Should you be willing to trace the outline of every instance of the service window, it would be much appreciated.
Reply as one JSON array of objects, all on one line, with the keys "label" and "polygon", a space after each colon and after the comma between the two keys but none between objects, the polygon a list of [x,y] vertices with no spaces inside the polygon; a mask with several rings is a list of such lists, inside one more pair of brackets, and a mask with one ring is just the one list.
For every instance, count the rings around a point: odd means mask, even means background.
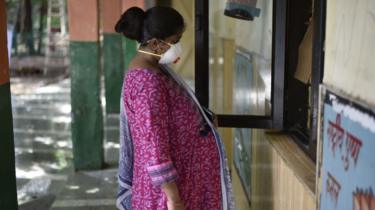
[{"label": "service window", "polygon": [[224,127],[249,128],[269,128],[282,130],[289,133],[295,138],[297,143],[315,160],[318,101],[318,86],[322,79],[324,51],[323,53],[325,18],[325,0],[214,0],[202,1],[196,0],[195,5],[196,38],[195,45],[195,88],[198,98],[202,104],[217,113],[219,118],[219,126]]},{"label": "service window", "polygon": [[272,0],[244,1],[210,0],[208,1],[196,1],[196,76],[196,92],[201,102],[219,115],[219,125],[225,127],[281,128],[283,124],[283,115],[285,44],[286,0],[270,1]]}]

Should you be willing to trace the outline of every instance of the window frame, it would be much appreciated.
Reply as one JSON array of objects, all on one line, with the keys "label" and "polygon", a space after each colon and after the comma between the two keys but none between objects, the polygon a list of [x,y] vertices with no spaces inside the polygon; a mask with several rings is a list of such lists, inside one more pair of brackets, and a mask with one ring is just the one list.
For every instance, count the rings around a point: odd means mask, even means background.
[{"label": "window frame", "polygon": [[315,0],[314,2],[313,19],[314,17],[313,34],[312,61],[311,87],[312,94],[311,95],[311,113],[310,118],[311,128],[308,149],[307,147],[307,152],[312,159],[316,160],[318,132],[319,94],[320,95],[319,87],[323,80],[324,70],[324,61],[325,53],[324,51],[326,19],[326,0]]},{"label": "window frame", "polygon": [[[318,126],[319,115],[319,109],[320,85],[323,81],[324,69],[324,59],[325,51],[324,53],[325,33],[326,11],[326,0],[314,0],[314,8],[312,16],[314,20],[313,25],[312,57],[311,80],[311,97],[310,95],[311,105],[310,121],[311,127],[310,132],[305,137],[305,133],[301,131],[297,131],[284,130],[292,136],[295,141],[313,161],[316,161],[317,153]],[[307,140],[307,144],[303,144],[301,140]]]},{"label": "window frame", "polygon": [[[285,111],[285,97],[286,43],[287,0],[274,0],[273,9],[273,38],[272,57],[271,116],[239,115],[218,114],[219,127],[248,128],[271,129],[276,129],[281,130],[285,129],[284,125]],[[316,158],[316,154],[318,123],[319,97],[319,85],[322,83],[324,70],[324,47],[325,33],[326,11],[326,0],[314,0],[314,5],[313,16],[314,20],[313,31],[312,63],[311,82],[311,112],[310,117],[311,129],[309,134],[308,145],[303,145],[300,141],[296,141],[314,161]],[[200,75],[195,77],[195,89],[197,97],[203,106],[209,107],[209,5],[209,1],[205,1],[195,0],[195,7],[195,75]],[[301,137],[295,136],[297,139]]]},{"label": "window frame", "polygon": [[[273,7],[273,28],[274,30],[272,38],[272,63],[271,96],[271,114],[268,116],[244,115],[218,114],[218,119],[219,127],[253,128],[282,129],[284,122],[284,80],[285,70],[286,30],[286,14],[287,4],[286,0],[274,0]],[[195,91],[198,99],[204,107],[209,107],[209,1],[205,1],[195,0],[195,75],[200,75],[195,77]]]}]

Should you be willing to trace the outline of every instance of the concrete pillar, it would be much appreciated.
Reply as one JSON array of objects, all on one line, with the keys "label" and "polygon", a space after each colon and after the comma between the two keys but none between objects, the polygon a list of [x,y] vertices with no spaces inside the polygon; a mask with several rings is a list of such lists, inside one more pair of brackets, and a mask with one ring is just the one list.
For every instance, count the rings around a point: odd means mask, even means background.
[{"label": "concrete pillar", "polygon": [[122,0],[122,12],[126,11],[128,8],[136,6],[137,7],[141,7],[139,8],[145,9],[146,4],[145,1],[146,0]]},{"label": "concrete pillar", "polygon": [[93,169],[100,169],[103,165],[103,121],[100,97],[100,62],[99,39],[99,5],[98,0],[68,0],[68,8],[70,35],[70,63],[71,85],[72,125],[72,134],[73,146],[74,164],[76,170]]},{"label": "concrete pillar", "polygon": [[119,108],[121,89],[123,80],[124,70],[124,64],[122,42],[122,35],[115,32],[114,27],[116,23],[121,16],[122,8],[122,4],[121,0],[102,0],[101,4],[102,8],[103,40],[103,69],[105,81],[105,87],[106,109],[107,113],[119,113],[120,107]]},{"label": "concrete pillar", "polygon": [[0,0],[0,116],[0,174],[0,209],[18,209],[17,198],[15,170],[15,164],[14,141],[13,129],[12,114],[9,75],[8,55],[7,48],[7,24],[6,17],[5,0]]}]

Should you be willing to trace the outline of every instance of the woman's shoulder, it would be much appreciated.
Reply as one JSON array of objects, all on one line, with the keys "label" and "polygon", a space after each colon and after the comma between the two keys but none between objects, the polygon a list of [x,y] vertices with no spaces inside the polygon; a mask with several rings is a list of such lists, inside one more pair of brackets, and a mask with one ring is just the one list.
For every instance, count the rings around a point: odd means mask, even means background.
[{"label": "woman's shoulder", "polygon": [[160,71],[154,70],[147,68],[135,67],[137,68],[129,68],[125,76],[133,79],[139,78],[148,79],[154,79],[159,80],[164,78],[164,74]]},{"label": "woman's shoulder", "polygon": [[126,74],[126,83],[131,86],[135,85],[139,87],[155,87],[153,88],[161,87],[165,87],[166,81],[167,83],[165,75],[161,72],[156,71],[145,68],[129,68]]}]

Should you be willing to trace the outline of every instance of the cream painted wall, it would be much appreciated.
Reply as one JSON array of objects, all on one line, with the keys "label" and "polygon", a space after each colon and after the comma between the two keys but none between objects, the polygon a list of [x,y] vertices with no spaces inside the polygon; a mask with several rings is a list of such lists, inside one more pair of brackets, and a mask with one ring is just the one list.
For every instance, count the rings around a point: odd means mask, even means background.
[{"label": "cream painted wall", "polygon": [[181,40],[181,44],[183,49],[183,51],[180,62],[174,65],[176,72],[178,73],[191,84],[194,82],[195,64],[195,34],[194,21],[195,23],[194,16],[194,1],[189,1],[173,0],[171,1],[172,5],[171,6],[181,13],[184,18],[186,26],[185,31]]},{"label": "cream painted wall", "polygon": [[[314,164],[310,158],[300,149],[293,140],[286,135],[278,134],[266,134],[264,130],[256,129],[252,141],[253,162],[251,167],[252,173],[252,197],[251,210],[316,210],[315,196],[311,186],[314,185],[315,169]],[[245,202],[237,201],[241,206]]]},{"label": "cream painted wall", "polygon": [[358,98],[374,106],[375,106],[375,96],[374,92],[375,84],[375,0],[328,0],[327,5],[326,34],[325,49],[324,83],[335,87],[342,90],[353,97]]}]

